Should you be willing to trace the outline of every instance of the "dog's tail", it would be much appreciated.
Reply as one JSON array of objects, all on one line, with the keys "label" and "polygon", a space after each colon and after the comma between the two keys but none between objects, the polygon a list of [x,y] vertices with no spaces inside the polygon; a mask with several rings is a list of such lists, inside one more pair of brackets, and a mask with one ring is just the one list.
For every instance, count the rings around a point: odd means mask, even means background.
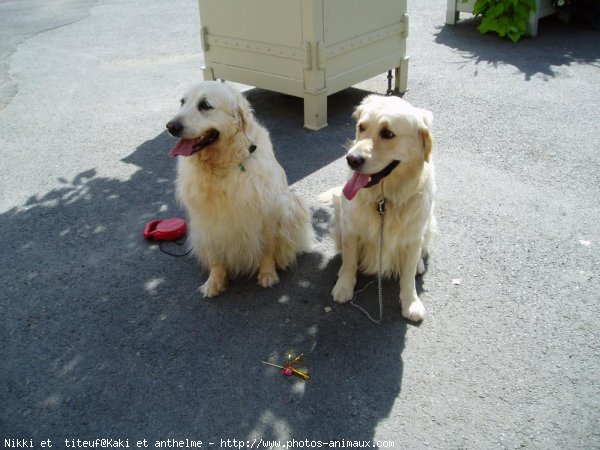
[{"label": "dog's tail", "polygon": [[334,210],[333,218],[330,225],[330,231],[336,245],[336,250],[341,251],[341,236],[340,217],[343,186],[340,185],[330,189],[322,193],[317,197],[320,202],[329,206],[333,206]]},{"label": "dog's tail", "polygon": [[275,251],[275,260],[278,267],[284,269],[295,263],[297,254],[311,251],[315,242],[315,238],[310,211],[304,201],[293,192],[289,191],[284,195],[291,197],[283,200],[284,209],[280,217],[278,238]]}]

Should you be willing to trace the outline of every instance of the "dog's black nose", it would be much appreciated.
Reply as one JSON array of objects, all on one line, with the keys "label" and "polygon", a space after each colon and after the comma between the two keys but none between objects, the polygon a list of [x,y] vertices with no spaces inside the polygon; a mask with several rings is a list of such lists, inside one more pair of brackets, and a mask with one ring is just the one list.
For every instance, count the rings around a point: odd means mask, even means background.
[{"label": "dog's black nose", "polygon": [[365,161],[365,159],[361,156],[360,155],[348,154],[346,158],[348,164],[352,169],[356,169],[363,165]]},{"label": "dog's black nose", "polygon": [[183,130],[183,126],[180,121],[174,120],[169,122],[165,125],[171,135],[175,136],[179,136]]}]

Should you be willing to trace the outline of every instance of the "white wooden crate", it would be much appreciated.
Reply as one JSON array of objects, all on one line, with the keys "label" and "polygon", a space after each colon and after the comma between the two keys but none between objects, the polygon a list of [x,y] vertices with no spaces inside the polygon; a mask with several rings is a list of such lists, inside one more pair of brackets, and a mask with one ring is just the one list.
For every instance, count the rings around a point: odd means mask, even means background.
[{"label": "white wooden crate", "polygon": [[203,71],[205,80],[223,79],[242,83],[303,98],[305,127],[316,130],[327,125],[327,96],[389,70],[395,70],[395,87],[400,93],[407,90],[408,58],[406,54],[406,41],[408,34],[408,19],[405,0],[199,0],[202,42],[205,64]]}]

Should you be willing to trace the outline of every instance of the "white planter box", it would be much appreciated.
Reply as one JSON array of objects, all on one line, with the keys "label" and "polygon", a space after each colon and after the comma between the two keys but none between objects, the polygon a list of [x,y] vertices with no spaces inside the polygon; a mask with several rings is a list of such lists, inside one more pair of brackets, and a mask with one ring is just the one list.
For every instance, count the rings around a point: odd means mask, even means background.
[{"label": "white planter box", "polygon": [[406,0],[379,0],[375,1],[355,0],[199,0],[202,42],[205,64],[203,70],[205,79],[223,79],[242,83],[303,98],[305,127],[316,130],[327,125],[327,96],[374,76],[395,68],[395,88],[402,93],[407,89],[408,58],[406,54],[406,41],[408,33],[408,17],[406,13]]},{"label": "white planter box", "polygon": [[[536,11],[530,15],[528,30],[528,33],[532,36],[536,36],[538,28],[538,20],[546,16],[556,13],[556,9],[552,5],[552,0],[536,0]],[[472,13],[475,2],[475,0],[471,0],[464,2],[461,0],[447,0],[446,24],[454,24],[458,21],[460,12]]]}]

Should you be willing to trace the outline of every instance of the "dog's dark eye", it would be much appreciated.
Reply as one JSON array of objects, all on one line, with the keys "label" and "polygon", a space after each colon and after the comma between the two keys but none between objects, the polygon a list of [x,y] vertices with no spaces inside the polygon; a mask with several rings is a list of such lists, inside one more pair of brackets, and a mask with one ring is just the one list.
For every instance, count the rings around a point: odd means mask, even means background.
[{"label": "dog's dark eye", "polygon": [[213,107],[206,101],[208,100],[203,99],[198,103],[197,107],[199,111],[205,111],[213,109]]},{"label": "dog's dark eye", "polygon": [[358,131],[362,133],[363,132],[365,131],[365,126],[363,124],[359,124],[358,127]]},{"label": "dog's dark eye", "polygon": [[185,99],[182,98],[180,101],[181,106],[183,106],[185,103]]},{"label": "dog's dark eye", "polygon": [[395,134],[388,129],[383,129],[380,133],[381,138],[384,139],[388,140],[394,138],[395,136]]}]

